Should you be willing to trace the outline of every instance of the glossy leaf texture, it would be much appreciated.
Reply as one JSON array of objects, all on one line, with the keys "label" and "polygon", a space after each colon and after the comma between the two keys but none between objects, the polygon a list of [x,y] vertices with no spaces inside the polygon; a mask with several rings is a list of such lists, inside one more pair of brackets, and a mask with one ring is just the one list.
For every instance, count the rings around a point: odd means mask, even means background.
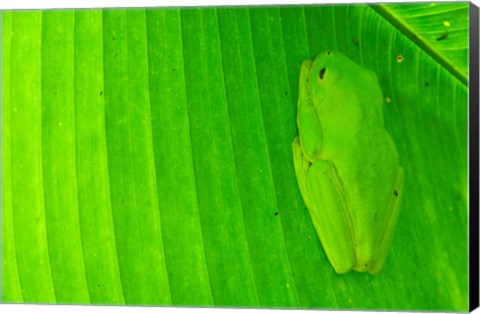
[{"label": "glossy leaf texture", "polygon": [[373,7],[418,45],[434,57],[441,64],[455,75],[466,84],[468,78],[469,32],[469,2],[432,2],[429,3],[380,4]]},{"label": "glossy leaf texture", "polygon": [[[2,277],[3,302],[293,308],[425,310],[465,311],[468,307],[467,214],[467,85],[369,5],[326,5],[318,6],[211,8],[14,11],[2,12],[2,124],[3,132]],[[378,277],[363,273],[336,274],[327,260],[297,186],[290,146],[296,134],[296,103],[301,62],[327,49],[339,50],[358,63],[377,72],[385,98],[385,123],[396,144],[405,173],[405,194],[396,234],[383,272]],[[461,9],[450,13],[466,15]]]}]

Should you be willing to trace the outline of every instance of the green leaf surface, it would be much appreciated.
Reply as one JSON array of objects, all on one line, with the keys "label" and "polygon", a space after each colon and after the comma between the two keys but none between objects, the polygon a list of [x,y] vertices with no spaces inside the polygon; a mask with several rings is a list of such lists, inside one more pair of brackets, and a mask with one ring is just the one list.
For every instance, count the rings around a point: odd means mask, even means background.
[{"label": "green leaf surface", "polygon": [[469,2],[433,2],[430,3],[379,4],[372,7],[382,15],[433,57],[441,64],[455,75],[466,84],[468,76],[469,30]]},{"label": "green leaf surface", "polygon": [[[2,158],[3,202],[2,206],[3,302],[104,304],[343,309],[377,309],[467,311],[468,307],[467,210],[467,86],[450,65],[466,76],[466,24],[460,21],[468,16],[467,4],[457,3],[436,11],[422,4],[395,5],[383,11],[366,5],[213,8],[10,11],[2,12]],[[385,97],[385,126],[395,141],[405,173],[404,199],[396,234],[383,272],[376,277],[365,273],[335,274],[325,255],[299,191],[293,168],[291,144],[296,134],[296,103],[301,62],[329,49],[341,51],[356,62],[376,72]],[[434,48],[427,49],[397,25],[403,23]],[[451,21],[447,39],[437,41],[444,22]],[[437,25],[425,33],[424,13]]]}]

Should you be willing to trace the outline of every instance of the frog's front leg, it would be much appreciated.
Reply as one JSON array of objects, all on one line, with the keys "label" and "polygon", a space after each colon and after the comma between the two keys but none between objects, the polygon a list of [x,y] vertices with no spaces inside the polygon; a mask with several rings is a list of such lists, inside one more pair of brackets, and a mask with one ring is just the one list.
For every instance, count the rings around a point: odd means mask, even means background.
[{"label": "frog's front leg", "polygon": [[306,159],[312,162],[316,159],[320,158],[323,139],[323,133],[317,113],[313,103],[312,103],[308,88],[308,79],[312,64],[312,60],[305,60],[302,65],[299,80],[299,94],[297,108],[297,124],[299,132],[300,144]]},{"label": "frog's front leg", "polygon": [[368,271],[373,274],[378,274],[382,270],[386,260],[387,254],[392,242],[393,238],[394,231],[398,220],[400,209],[401,202],[403,194],[404,176],[404,172],[402,167],[399,167],[395,184],[392,193],[388,207],[388,219],[384,227],[384,231],[379,243],[378,248],[376,255],[373,259],[374,263]]},{"label": "frog's front leg", "polygon": [[310,162],[305,158],[301,147],[299,137],[296,137],[292,143],[292,147],[294,163],[294,167],[298,185],[302,196],[307,207],[309,208],[307,191],[305,179],[307,172],[310,166]]}]

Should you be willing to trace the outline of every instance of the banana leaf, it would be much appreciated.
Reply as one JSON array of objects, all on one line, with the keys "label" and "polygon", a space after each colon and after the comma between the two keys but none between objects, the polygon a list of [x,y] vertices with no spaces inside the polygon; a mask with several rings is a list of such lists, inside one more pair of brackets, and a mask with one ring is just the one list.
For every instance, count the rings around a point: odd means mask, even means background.
[{"label": "banana leaf", "polygon": [[[105,304],[226,307],[468,311],[468,222],[467,103],[468,2],[397,5],[318,5],[290,6],[2,11],[1,16],[2,90],[2,302],[16,303]],[[383,272],[378,275],[354,272],[337,275],[326,257],[300,193],[294,171],[291,144],[297,133],[296,118],[299,74],[301,62],[327,50],[341,51],[355,62],[376,72],[383,91],[385,126],[395,142],[405,174],[403,202],[397,229]]]}]

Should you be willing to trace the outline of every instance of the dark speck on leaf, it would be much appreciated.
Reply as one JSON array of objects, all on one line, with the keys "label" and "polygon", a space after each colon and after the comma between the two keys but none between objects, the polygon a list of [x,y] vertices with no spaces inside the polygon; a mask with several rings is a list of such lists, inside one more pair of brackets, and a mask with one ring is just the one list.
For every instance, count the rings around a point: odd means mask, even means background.
[{"label": "dark speck on leaf", "polygon": [[445,32],[445,33],[440,36],[441,37],[436,38],[437,41],[445,40],[448,36],[448,32]]},{"label": "dark speck on leaf", "polygon": [[359,47],[359,41],[357,37],[355,35],[354,37],[353,35],[352,40],[353,45],[355,45],[358,49]]},{"label": "dark speck on leaf", "polygon": [[103,91],[100,91],[99,95],[102,96],[103,95]]},{"label": "dark speck on leaf", "polygon": [[177,69],[176,68],[172,68],[172,70],[174,73]]},{"label": "dark speck on leaf", "polygon": [[430,83],[427,81],[425,81],[425,87],[429,87]]},{"label": "dark speck on leaf", "polygon": [[397,198],[398,194],[398,191],[396,190],[394,190],[394,194]]},{"label": "dark speck on leaf", "polygon": [[278,216],[278,211],[273,214],[276,216]]}]

